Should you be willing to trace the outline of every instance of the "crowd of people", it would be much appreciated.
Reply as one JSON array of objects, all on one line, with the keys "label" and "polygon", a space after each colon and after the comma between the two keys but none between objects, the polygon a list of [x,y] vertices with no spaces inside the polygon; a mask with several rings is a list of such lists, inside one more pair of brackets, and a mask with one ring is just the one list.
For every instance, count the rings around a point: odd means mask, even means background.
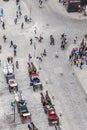
[{"label": "crowd of people", "polygon": [[86,64],[87,66],[87,44],[84,39],[85,38],[83,38],[79,46],[80,47],[74,48],[73,48],[69,56],[69,60],[71,65],[75,65],[76,67],[80,67],[80,69],[82,69],[84,64]]}]

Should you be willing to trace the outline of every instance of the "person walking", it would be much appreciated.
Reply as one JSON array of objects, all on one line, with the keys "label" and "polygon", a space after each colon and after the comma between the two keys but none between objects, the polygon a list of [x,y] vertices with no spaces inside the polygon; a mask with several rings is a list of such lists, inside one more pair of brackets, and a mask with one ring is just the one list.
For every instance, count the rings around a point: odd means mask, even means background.
[{"label": "person walking", "polygon": [[40,33],[39,40],[40,44],[41,43],[43,39],[42,35]]},{"label": "person walking", "polygon": [[19,3],[18,7],[18,11],[22,10],[21,9],[21,5]]},{"label": "person walking", "polygon": [[54,128],[55,126],[55,130],[57,130],[57,125],[55,123]]},{"label": "person walking", "polygon": [[10,45],[10,49],[13,45],[13,41],[11,39]]},{"label": "person walking", "polygon": [[86,66],[87,64],[87,57],[86,55],[85,60]]},{"label": "person walking", "polygon": [[5,29],[5,24],[6,23],[2,22],[2,28]]},{"label": "person walking", "polygon": [[84,65],[84,62],[81,58],[80,67],[81,70],[83,65]]},{"label": "person walking", "polygon": [[32,45],[33,39],[31,37],[30,41],[30,45]]},{"label": "person walking", "polygon": [[15,18],[14,21],[15,24],[17,24],[17,18]]},{"label": "person walking", "polygon": [[29,62],[32,58],[32,57],[30,53],[29,54]]},{"label": "person walking", "polygon": [[24,27],[24,23],[22,21],[21,28],[22,30]]},{"label": "person walking", "polygon": [[19,64],[17,60],[16,63],[16,69],[19,69]]},{"label": "person walking", "polygon": [[16,11],[16,16],[18,19],[19,14],[18,16],[18,11]]},{"label": "person walking", "polygon": [[7,37],[6,39],[6,35],[3,35],[3,38],[5,44]]},{"label": "person walking", "polygon": [[3,8],[1,8],[1,16],[3,16],[4,12]]},{"label": "person walking", "polygon": [[34,31],[35,35],[37,32],[37,27],[35,26]]},{"label": "person walking", "polygon": [[22,16],[22,12],[20,10],[19,12],[19,16],[21,17]]},{"label": "person walking", "polygon": [[14,43],[13,48],[16,49],[17,47],[16,43],[15,45]]},{"label": "person walking", "polygon": [[20,0],[16,0],[16,5],[18,5],[19,1]]},{"label": "person walking", "polygon": [[16,55],[16,49],[14,49],[14,58]]},{"label": "person walking", "polygon": [[13,47],[14,49],[14,58],[17,54],[17,50],[16,52],[17,47],[16,43]]},{"label": "person walking", "polygon": [[39,2],[40,6],[38,7],[42,8],[42,2],[43,4],[42,0],[39,0]]},{"label": "person walking", "polygon": [[54,45],[54,39],[53,35],[50,35],[50,45]]},{"label": "person walking", "polygon": [[46,56],[47,52],[46,54],[46,49],[44,49],[43,56]]},{"label": "person walking", "polygon": [[12,63],[12,68],[14,73],[14,63]]}]

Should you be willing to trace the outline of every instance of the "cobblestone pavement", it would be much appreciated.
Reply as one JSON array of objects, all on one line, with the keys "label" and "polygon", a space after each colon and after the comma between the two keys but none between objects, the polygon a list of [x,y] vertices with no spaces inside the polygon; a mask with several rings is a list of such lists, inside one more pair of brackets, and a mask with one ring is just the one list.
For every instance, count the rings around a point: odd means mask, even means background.
[{"label": "cobblestone pavement", "polygon": [[[77,79],[73,73],[75,72],[71,68],[68,62],[67,54],[67,50],[68,50],[71,44],[73,44],[73,40],[76,35],[80,40],[86,32],[86,20],[82,20],[82,15],[76,13],[74,18],[74,13],[71,15],[65,12],[65,9],[56,0],[52,1],[43,1],[43,8],[39,8],[38,1],[33,0],[27,1],[21,0],[22,12],[23,13],[22,17],[18,19],[17,25],[14,25],[14,19],[16,15],[17,7],[14,0],[11,0],[8,2],[1,1],[1,5],[4,9],[4,20],[6,24],[6,30],[3,30],[0,23],[0,43],[2,46],[2,52],[0,55],[1,62],[0,73],[1,73],[0,80],[0,106],[0,129],[9,130],[17,130],[22,129],[20,130],[28,129],[26,124],[21,124],[18,114],[16,110],[16,119],[15,123],[16,124],[12,123],[13,119],[13,112],[11,106],[11,101],[14,101],[14,94],[10,94],[4,76],[3,71],[3,67],[7,57],[13,55],[13,49],[8,46],[10,46],[10,42],[12,39],[16,45],[17,43],[17,55],[14,59],[14,64],[17,59],[19,62],[19,67],[18,71],[15,67],[15,72],[17,83],[18,81],[19,90],[22,90],[23,94],[26,99],[28,108],[32,114],[32,118],[35,124],[39,130],[54,130],[54,127],[49,127],[47,117],[44,113],[42,105],[40,99],[40,90],[37,90],[37,92],[33,92],[33,89],[29,86],[30,83],[28,74],[27,69],[28,55],[30,52],[33,57],[32,60],[38,69],[39,75],[40,73],[40,78],[43,84],[44,89],[43,92],[47,91],[48,89],[51,99],[54,95],[54,100],[52,100],[55,106],[56,110],[58,114],[62,113],[62,116],[58,118],[60,118],[60,123],[62,130],[78,130],[87,129],[87,110],[86,95]],[[60,37],[63,32],[67,34],[68,41],[69,41],[65,51],[60,50]],[[35,57],[40,55],[46,47],[47,52],[47,56],[42,58],[44,62],[40,63],[41,70],[39,70],[39,64]],[[24,15],[30,16],[30,7],[31,11],[32,22],[28,24],[24,23],[24,30],[21,29],[21,23],[24,22]],[[50,47],[49,42],[49,38],[50,34],[53,34],[55,39],[55,45]],[[38,36],[43,32],[44,39],[42,43],[38,43],[38,41],[33,37]],[[36,49],[34,53],[34,43],[31,47],[30,40],[31,36],[36,44]],[[58,50],[59,54],[59,58],[57,60],[55,57],[55,51]],[[5,34],[7,36],[7,40],[4,44],[2,36]],[[37,28],[37,35],[34,34],[35,25]]]}]

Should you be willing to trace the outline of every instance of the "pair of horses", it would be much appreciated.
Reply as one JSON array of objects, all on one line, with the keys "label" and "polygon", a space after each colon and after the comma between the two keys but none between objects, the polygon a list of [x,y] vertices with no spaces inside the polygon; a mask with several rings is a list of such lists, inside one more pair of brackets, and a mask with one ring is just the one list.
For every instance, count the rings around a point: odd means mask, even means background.
[{"label": "pair of horses", "polygon": [[45,97],[41,91],[40,95],[41,93],[41,101],[43,105],[43,106],[48,105],[52,105],[51,99],[50,98],[48,94],[48,91],[46,91]]},{"label": "pair of horses", "polygon": [[37,71],[37,70],[33,63],[31,62],[30,64],[28,61],[28,72],[30,76],[32,73],[36,73]]}]

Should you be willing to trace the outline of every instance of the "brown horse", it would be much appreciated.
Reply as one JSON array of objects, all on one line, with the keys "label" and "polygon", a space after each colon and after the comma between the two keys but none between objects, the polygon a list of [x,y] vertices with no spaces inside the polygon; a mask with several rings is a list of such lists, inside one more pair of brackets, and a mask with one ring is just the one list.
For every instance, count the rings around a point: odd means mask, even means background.
[{"label": "brown horse", "polygon": [[31,62],[32,69],[32,73],[36,73],[37,71],[37,70],[33,63]]},{"label": "brown horse", "polygon": [[29,62],[27,63],[28,65],[28,72],[30,76],[32,73],[32,68]]},{"label": "brown horse", "polygon": [[43,106],[48,105],[49,105],[48,102],[44,96],[42,92],[40,93],[41,95],[41,101],[43,105]]}]

